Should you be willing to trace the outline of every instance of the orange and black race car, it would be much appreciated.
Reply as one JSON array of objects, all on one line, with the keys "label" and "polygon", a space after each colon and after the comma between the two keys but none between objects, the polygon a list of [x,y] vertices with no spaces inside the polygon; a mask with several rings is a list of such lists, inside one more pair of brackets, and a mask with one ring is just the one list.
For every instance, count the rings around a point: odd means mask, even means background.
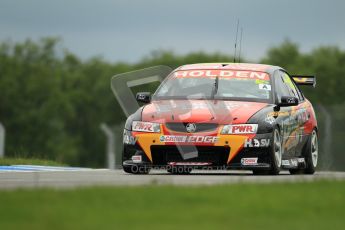
[{"label": "orange and black race car", "polygon": [[136,100],[147,104],[128,117],[124,128],[123,168],[127,173],[146,174],[153,168],[164,169],[171,173],[182,174],[190,173],[194,169],[239,169],[252,170],[254,174],[278,174],[282,170],[289,170],[291,174],[302,173],[313,174],[317,165],[318,157],[318,127],[313,107],[300,90],[298,85],[310,85],[315,86],[316,82],[314,76],[291,76],[282,67],[258,64],[232,63],[208,63],[187,65],[177,68],[167,77],[152,96],[146,92],[136,94]]}]

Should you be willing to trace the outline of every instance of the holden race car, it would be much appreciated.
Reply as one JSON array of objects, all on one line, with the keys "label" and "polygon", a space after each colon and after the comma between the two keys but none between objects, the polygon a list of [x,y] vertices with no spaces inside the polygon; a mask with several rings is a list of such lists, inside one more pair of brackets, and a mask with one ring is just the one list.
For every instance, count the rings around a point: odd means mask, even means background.
[{"label": "holden race car", "polygon": [[281,67],[261,64],[231,63],[207,63],[184,65],[171,72],[164,80],[153,95],[147,92],[136,93],[136,100],[145,104],[129,117],[126,122],[123,135],[123,159],[122,164],[124,172],[138,174],[148,174],[151,168],[164,169],[173,174],[188,174],[194,169],[237,169],[252,170],[254,174],[269,174],[276,175],[282,170],[288,170],[292,174],[302,173],[314,174],[318,160],[318,130],[316,118],[312,104],[307,100],[300,89],[299,85],[309,85],[315,87],[316,81],[315,76],[293,76]]}]

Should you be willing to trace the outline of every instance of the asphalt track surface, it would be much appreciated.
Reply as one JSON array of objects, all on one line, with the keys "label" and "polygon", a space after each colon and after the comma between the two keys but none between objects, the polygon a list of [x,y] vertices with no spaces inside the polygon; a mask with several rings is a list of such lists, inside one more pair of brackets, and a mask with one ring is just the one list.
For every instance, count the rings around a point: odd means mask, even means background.
[{"label": "asphalt track surface", "polygon": [[47,187],[52,188],[73,188],[83,186],[127,186],[150,185],[210,185],[223,184],[246,183],[265,183],[288,182],[307,182],[326,179],[329,180],[345,180],[345,172],[318,172],[313,175],[291,175],[287,172],[282,172],[277,176],[255,176],[249,171],[194,171],[189,175],[172,175],[162,170],[153,171],[148,175],[134,175],[125,173],[121,170],[93,169],[82,169],[80,170],[58,171],[0,171],[0,189],[33,188]]}]

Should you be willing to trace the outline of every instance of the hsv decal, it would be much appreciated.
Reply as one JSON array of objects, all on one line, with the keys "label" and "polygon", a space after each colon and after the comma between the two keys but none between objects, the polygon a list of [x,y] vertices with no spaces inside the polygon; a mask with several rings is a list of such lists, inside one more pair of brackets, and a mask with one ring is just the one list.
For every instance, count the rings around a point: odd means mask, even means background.
[{"label": "hsv decal", "polygon": [[268,147],[270,144],[270,139],[246,139],[244,143],[244,147]]},{"label": "hsv decal", "polygon": [[204,77],[218,77],[216,76],[223,78],[236,78],[253,79],[264,80],[268,81],[269,80],[269,76],[268,74],[264,72],[248,71],[225,70],[192,70],[188,71],[178,71],[174,73],[174,76],[178,78],[183,78]]},{"label": "hsv decal", "polygon": [[163,135],[160,137],[160,141],[163,142],[174,142],[193,143],[214,143],[218,142],[219,138],[220,137],[212,136],[183,136],[167,135]]}]

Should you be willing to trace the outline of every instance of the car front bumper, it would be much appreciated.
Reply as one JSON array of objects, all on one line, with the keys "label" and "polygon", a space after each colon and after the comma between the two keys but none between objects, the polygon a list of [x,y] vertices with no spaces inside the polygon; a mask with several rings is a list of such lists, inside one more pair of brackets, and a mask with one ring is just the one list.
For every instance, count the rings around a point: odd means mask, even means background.
[{"label": "car front bumper", "polygon": [[[132,140],[124,143],[123,154],[123,165],[131,165],[152,167],[158,169],[181,165],[198,169],[245,169],[249,170],[256,169],[269,169],[270,165],[269,148],[270,150],[272,133],[243,135],[222,135],[218,133],[218,139],[217,143],[208,144],[202,143],[197,144],[185,143],[167,143],[160,141],[162,134],[156,133],[143,133],[133,132],[125,130],[124,135],[125,140]],[[140,155],[142,159],[133,161],[131,157]]]}]

